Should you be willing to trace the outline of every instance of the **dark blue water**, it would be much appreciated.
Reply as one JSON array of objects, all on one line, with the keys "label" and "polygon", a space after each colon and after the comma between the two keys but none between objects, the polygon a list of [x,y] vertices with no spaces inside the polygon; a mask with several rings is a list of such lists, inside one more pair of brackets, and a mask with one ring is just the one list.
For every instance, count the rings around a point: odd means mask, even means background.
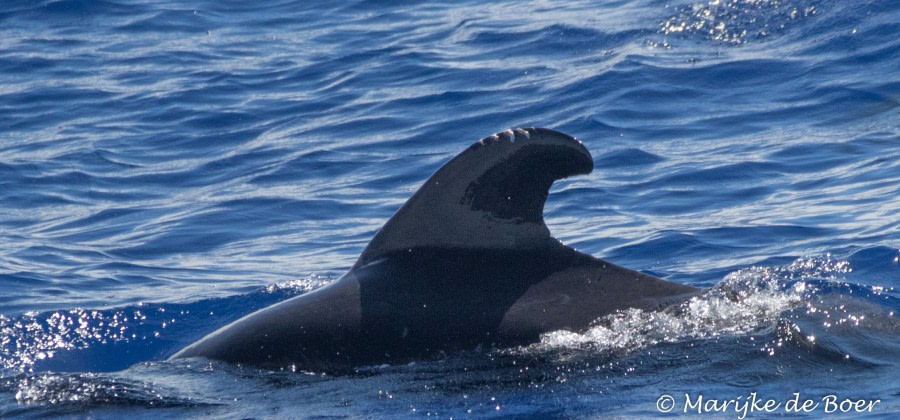
[{"label": "dark blue water", "polygon": [[[823,398],[880,400],[867,415],[890,418],[900,409],[900,2],[817,0],[395,2],[389,1],[295,2],[8,0],[0,4],[0,417],[357,417],[498,415],[539,417],[656,416],[662,395],[674,397],[674,413],[685,415],[685,398],[745,401],[753,394],[785,405],[796,393],[821,405],[802,416],[828,416]],[[677,282],[712,288],[699,299],[662,313],[626,312],[608,317],[583,334],[554,332],[532,347],[467,353],[400,366],[361,367],[357,375],[334,377],[306,372],[269,372],[195,360],[162,362],[176,350],[246,313],[326,284],[347,270],[371,237],[434,170],[480,137],[516,126],[547,126],[581,138],[595,157],[595,173],[556,183],[544,212],[554,236],[586,253]],[[740,416],[733,407],[724,411],[687,411],[693,417]]]}]

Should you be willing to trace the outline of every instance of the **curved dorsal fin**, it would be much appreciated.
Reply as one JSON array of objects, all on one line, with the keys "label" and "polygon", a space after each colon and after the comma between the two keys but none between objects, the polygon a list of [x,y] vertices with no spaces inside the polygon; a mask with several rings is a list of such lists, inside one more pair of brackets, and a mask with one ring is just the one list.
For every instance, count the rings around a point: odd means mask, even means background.
[{"label": "curved dorsal fin", "polygon": [[516,249],[537,247],[551,237],[543,219],[543,207],[553,181],[573,175],[590,173],[593,168],[593,159],[581,142],[568,135],[548,129],[530,128],[509,130],[488,137],[477,142],[443,166],[416,192],[378,232],[357,261],[356,266],[371,262],[388,253],[420,247],[471,248],[497,248]]}]

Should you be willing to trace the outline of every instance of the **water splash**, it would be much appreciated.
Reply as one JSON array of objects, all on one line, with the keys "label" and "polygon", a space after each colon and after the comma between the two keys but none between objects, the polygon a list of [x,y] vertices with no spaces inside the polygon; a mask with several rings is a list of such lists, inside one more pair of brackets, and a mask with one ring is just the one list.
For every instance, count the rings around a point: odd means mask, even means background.
[{"label": "water splash", "polygon": [[[94,355],[82,355],[94,370],[118,370],[136,362],[161,358],[177,338],[191,335],[188,331],[205,330],[218,327],[244,314],[281,300],[311,291],[332,281],[330,276],[311,275],[304,278],[271,284],[251,294],[228,298],[204,300],[186,304],[172,304],[140,303],[136,306],[107,310],[73,309],[40,313],[32,312],[13,317],[0,314],[0,376],[18,373],[40,371],[36,366],[45,365],[67,370],[72,368],[74,352],[90,350]],[[119,357],[121,364],[111,364],[103,355],[125,345],[132,350],[128,354],[135,359]],[[59,357],[66,352],[65,361],[50,360]],[[223,305],[229,310],[219,310]]]},{"label": "water splash", "polygon": [[541,342],[534,346],[539,350],[566,348],[584,348],[622,352],[630,352],[662,342],[674,342],[692,339],[703,339],[727,335],[746,334],[775,326],[785,311],[799,307],[816,293],[816,287],[806,280],[817,279],[837,280],[850,271],[849,262],[834,259],[829,255],[823,258],[802,258],[785,267],[752,267],[729,274],[723,281],[701,294],[679,305],[675,305],[662,311],[648,311],[637,309],[624,310],[597,320],[591,328],[581,333],[558,331],[545,334],[541,337]]},{"label": "water splash", "polygon": [[281,282],[271,284],[265,288],[265,293],[287,292],[306,293],[326,285],[334,281],[334,277],[330,275],[312,274],[305,278],[297,279]]},{"label": "water splash", "polygon": [[69,374],[46,373],[31,376],[21,375],[15,378],[5,380],[1,386],[14,388],[16,400],[21,404],[80,405],[88,406],[103,405],[123,405],[127,406],[142,405],[160,407],[194,406],[202,403],[189,398],[172,397],[175,393],[159,385],[141,381],[129,380],[120,380],[100,374],[85,373]]},{"label": "water splash", "polygon": [[[0,314],[0,367],[5,371],[27,371],[38,361],[54,357],[58,352],[89,348],[94,345],[105,344],[112,342],[125,342],[148,339],[147,331],[138,331],[137,328],[146,324],[148,310],[140,308],[126,309],[108,312],[94,310],[76,309],[41,314],[27,313],[22,316],[13,318]],[[151,311],[166,311],[163,307]],[[160,326],[164,329],[167,325],[164,321]]]}]

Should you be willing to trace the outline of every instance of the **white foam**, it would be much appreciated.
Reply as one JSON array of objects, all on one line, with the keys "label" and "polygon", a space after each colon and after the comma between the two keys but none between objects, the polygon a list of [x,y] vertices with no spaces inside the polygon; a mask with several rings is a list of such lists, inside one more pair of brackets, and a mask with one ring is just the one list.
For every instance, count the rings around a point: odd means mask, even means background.
[{"label": "white foam", "polygon": [[542,335],[540,343],[534,345],[538,351],[559,348],[593,348],[629,352],[662,342],[675,342],[683,340],[750,333],[775,324],[784,311],[800,306],[814,292],[803,278],[825,278],[838,276],[849,271],[849,264],[845,261],[832,260],[830,256],[826,258],[802,258],[786,267],[753,267],[732,273],[712,288],[682,304],[670,307],[662,311],[625,310],[599,319],[585,332],[556,331]]}]

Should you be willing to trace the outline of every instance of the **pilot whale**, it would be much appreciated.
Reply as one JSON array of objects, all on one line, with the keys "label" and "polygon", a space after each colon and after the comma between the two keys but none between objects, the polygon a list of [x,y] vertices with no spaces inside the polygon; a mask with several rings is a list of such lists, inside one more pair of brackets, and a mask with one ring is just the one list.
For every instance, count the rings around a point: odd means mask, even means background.
[{"label": "pilot whale", "polygon": [[658,309],[687,299],[698,291],[693,287],[666,281],[576,251],[552,237],[543,219],[543,208],[553,181],[593,171],[593,158],[582,143],[569,135],[541,127],[509,130],[479,140],[440,168],[379,230],[347,274],[331,284],[254,312],[212,333],[174,354],[171,358],[200,357],[272,369],[287,368],[317,371],[336,371],[374,364],[394,364],[468,349],[522,345],[538,341],[542,333],[558,330],[582,331],[599,317],[627,308]]}]

